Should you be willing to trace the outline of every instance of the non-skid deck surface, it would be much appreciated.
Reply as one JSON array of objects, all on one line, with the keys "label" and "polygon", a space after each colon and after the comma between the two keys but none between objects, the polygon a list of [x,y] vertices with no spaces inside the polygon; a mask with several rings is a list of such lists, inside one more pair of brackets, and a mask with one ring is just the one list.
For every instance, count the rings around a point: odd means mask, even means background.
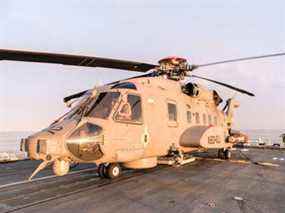
[{"label": "non-skid deck surface", "polygon": [[[199,160],[181,167],[173,167],[163,166],[150,171],[125,171],[122,179],[115,181],[103,180],[98,178],[95,172],[90,171],[62,177],[8,187],[0,189],[0,212],[7,212],[11,211],[22,212],[135,212],[229,212],[285,212],[285,160],[285,150],[250,149],[242,152],[253,161],[261,161],[276,164],[280,166],[262,166],[254,164],[209,160],[209,158],[215,157],[215,153],[201,154],[208,160]],[[28,161],[6,164],[0,164],[0,186],[14,181],[19,181],[30,173],[35,163]],[[236,150],[234,154],[234,159],[246,159]],[[49,175],[51,171],[47,170],[41,175]],[[9,172],[13,175],[8,176]]]}]

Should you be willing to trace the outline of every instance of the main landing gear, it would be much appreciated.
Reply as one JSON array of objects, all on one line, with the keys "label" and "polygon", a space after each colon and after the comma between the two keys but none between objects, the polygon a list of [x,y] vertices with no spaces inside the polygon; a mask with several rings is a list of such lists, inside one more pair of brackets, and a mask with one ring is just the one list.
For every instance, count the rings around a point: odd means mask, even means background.
[{"label": "main landing gear", "polygon": [[122,172],[120,165],[117,163],[111,163],[109,164],[100,164],[98,167],[98,173],[100,177],[105,178],[113,179],[119,177],[121,174],[121,170]]},{"label": "main landing gear", "polygon": [[190,163],[196,160],[196,158],[192,156],[186,155],[184,154],[182,150],[177,149],[176,147],[172,146],[167,156],[161,157],[158,158],[158,164],[163,164],[173,166],[179,166]]},{"label": "main landing gear", "polygon": [[231,157],[231,153],[230,149],[219,149],[218,152],[218,157],[222,159],[230,159]]}]

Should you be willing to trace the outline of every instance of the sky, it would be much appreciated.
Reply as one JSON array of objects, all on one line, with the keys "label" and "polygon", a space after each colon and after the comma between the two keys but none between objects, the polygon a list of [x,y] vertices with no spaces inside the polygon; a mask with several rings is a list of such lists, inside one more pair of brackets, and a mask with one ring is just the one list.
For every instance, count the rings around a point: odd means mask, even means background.
[{"label": "sky", "polygon": [[[281,52],[285,52],[285,1],[281,0],[267,1],[253,0],[249,1],[233,0],[210,0],[188,1],[150,0],[138,1],[127,0],[123,1],[65,0],[60,1],[56,0],[43,1],[33,0],[11,0],[1,2],[0,13],[0,48],[75,54],[81,54],[93,56],[108,57],[154,63],[160,59],[172,55],[186,57],[190,63],[199,64],[228,59]],[[15,62],[0,61],[0,131],[34,131],[44,128],[67,110],[62,100],[66,96],[98,85],[138,74],[125,71],[96,68],[88,68],[47,64]],[[217,89],[224,100],[235,95],[240,104],[235,115],[235,128],[242,129],[285,129],[285,57],[276,58],[207,67],[197,70],[195,74],[225,82],[255,93],[257,97],[251,97],[235,93],[231,90],[202,81],[198,81],[212,89]]]}]

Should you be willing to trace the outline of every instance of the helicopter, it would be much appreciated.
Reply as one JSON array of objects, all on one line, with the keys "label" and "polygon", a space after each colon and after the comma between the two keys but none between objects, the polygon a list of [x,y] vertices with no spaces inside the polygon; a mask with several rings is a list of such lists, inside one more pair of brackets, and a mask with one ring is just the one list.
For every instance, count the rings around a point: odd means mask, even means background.
[{"label": "helicopter", "polygon": [[70,167],[73,163],[93,163],[97,165],[99,177],[112,179],[121,176],[122,168],[137,169],[145,169],[155,167],[161,163],[160,159],[164,157],[171,157],[178,165],[187,161],[185,154],[197,151],[213,149],[218,150],[219,157],[227,159],[231,158],[231,149],[238,142],[247,140],[247,135],[232,129],[235,109],[239,106],[239,102],[234,98],[227,99],[225,106],[221,110],[222,99],[216,90],[211,90],[200,84],[192,82],[192,78],[205,80],[231,89],[243,94],[255,96],[250,92],[225,83],[192,74],[198,68],[227,63],[252,60],[271,57],[284,56],[285,53],[281,53],[233,59],[198,65],[188,63],[186,59],[179,57],[169,57],[159,60],[158,64],[154,64],[98,57],[29,51],[0,49],[0,60],[48,63],[77,66],[108,68],[140,72],[144,74],[99,86],[63,98],[70,110],[41,131],[22,139],[21,144],[21,149],[27,152],[29,160],[43,160],[28,179],[32,179],[38,172],[51,164],[55,176],[62,176],[68,174]]}]

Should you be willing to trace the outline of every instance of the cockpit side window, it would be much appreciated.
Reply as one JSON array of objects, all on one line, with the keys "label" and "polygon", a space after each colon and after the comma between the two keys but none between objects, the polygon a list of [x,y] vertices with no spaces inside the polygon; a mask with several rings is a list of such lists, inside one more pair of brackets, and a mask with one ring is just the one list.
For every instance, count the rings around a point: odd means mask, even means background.
[{"label": "cockpit side window", "polygon": [[101,93],[100,93],[95,102],[87,114],[87,116],[93,117],[107,119],[110,114],[116,102],[117,102],[120,95],[120,93],[118,92],[103,92]]},{"label": "cockpit side window", "polygon": [[122,104],[119,108],[118,112],[115,115],[115,119],[119,121],[128,122],[142,122],[142,115],[141,100],[140,96],[136,95],[129,94],[127,97],[127,101],[123,103]]}]

